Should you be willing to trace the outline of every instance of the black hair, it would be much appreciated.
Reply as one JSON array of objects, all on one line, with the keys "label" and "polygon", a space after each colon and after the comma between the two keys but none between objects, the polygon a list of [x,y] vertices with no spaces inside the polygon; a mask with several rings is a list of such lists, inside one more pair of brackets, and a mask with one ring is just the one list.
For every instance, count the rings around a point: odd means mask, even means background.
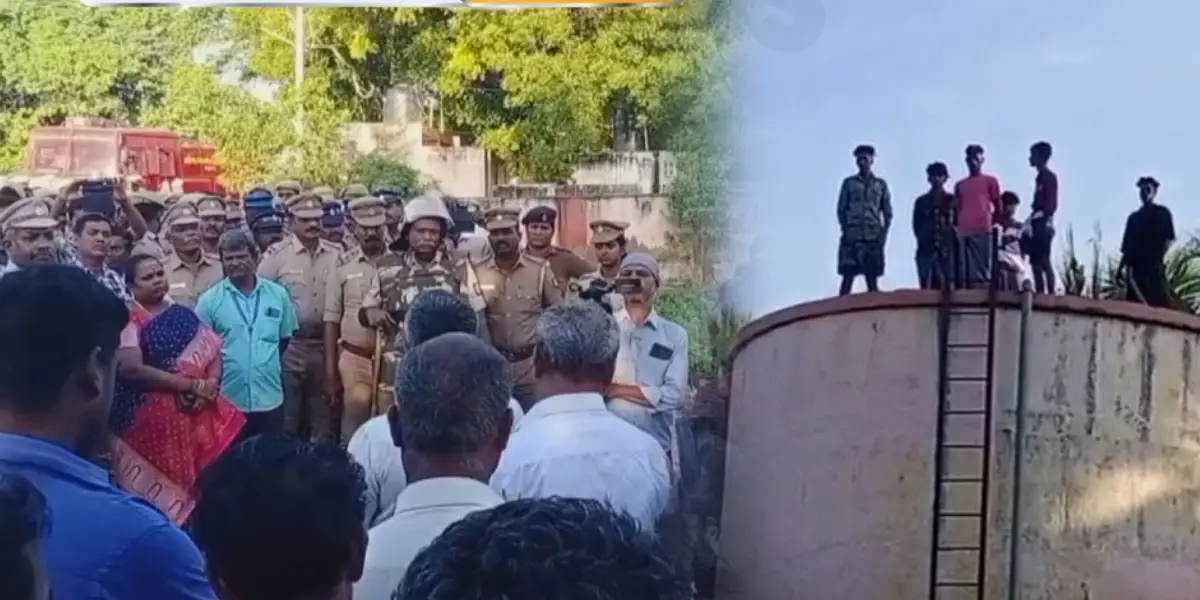
[{"label": "black hair", "polygon": [[1155,178],[1151,176],[1143,176],[1138,179],[1136,183],[1136,187],[1140,188],[1146,186],[1148,186],[1155,190],[1159,189],[1160,185],[1159,181]]},{"label": "black hair", "polygon": [[682,600],[692,598],[690,581],[678,571],[660,540],[652,533],[643,531],[632,517],[591,499],[548,498],[514,500],[485,511],[474,512],[449,527],[414,559],[392,600],[501,600],[506,598],[616,600]]},{"label": "black hair", "polygon": [[1010,191],[1005,191],[1001,193],[1000,199],[1002,206],[1012,205],[1016,205],[1020,204],[1020,199],[1018,195],[1014,192]]},{"label": "black hair", "polygon": [[432,289],[420,293],[412,302],[406,314],[405,327],[410,348],[447,333],[463,333],[476,334],[478,325],[478,320],[474,310],[462,296],[439,289]]},{"label": "black hair", "polygon": [[131,254],[129,258],[123,263],[122,273],[124,277],[125,283],[132,288],[136,280],[138,268],[141,264],[150,260],[154,260],[159,261],[158,257],[141,252]]},{"label": "black hair", "polygon": [[877,154],[874,146],[867,144],[862,144],[855,147],[853,152],[853,156],[856,157],[863,155],[873,157]]},{"label": "black hair", "polygon": [[1030,153],[1033,157],[1044,160],[1048,160],[1052,155],[1052,147],[1050,143],[1045,141],[1040,141],[1033,144],[1030,149]]},{"label": "black hair", "polygon": [[925,170],[927,177],[932,177],[936,176],[945,177],[949,176],[948,168],[943,162],[933,162],[928,165]]},{"label": "black hair", "polygon": [[0,599],[24,600],[33,597],[36,585],[34,565],[24,552],[29,545],[42,538],[49,529],[49,516],[44,495],[24,477],[11,472],[0,472],[0,581],[5,582],[0,592]]},{"label": "black hair", "polygon": [[357,546],[364,543],[365,487],[363,471],[345,451],[334,445],[304,442],[284,435],[255,436],[231,448],[202,473],[197,483],[197,500],[188,528],[214,576],[237,598],[309,598],[327,594],[342,583]]},{"label": "black hair", "polygon": [[74,220],[72,227],[73,232],[78,236],[82,234],[87,224],[95,222],[103,222],[108,224],[112,229],[113,225],[112,221],[108,216],[98,213],[86,212],[78,215]]},{"label": "black hair", "polygon": [[964,153],[968,157],[973,157],[985,154],[984,148],[978,144],[971,144],[965,147]]},{"label": "black hair", "polygon": [[7,342],[0,344],[0,406],[33,415],[43,415],[53,410],[65,384],[74,372],[84,366],[93,352],[99,350],[99,359],[106,363],[112,360],[118,346],[121,332],[128,322],[128,309],[119,298],[82,269],[66,265],[35,265],[4,275],[0,280],[0,340]]}]

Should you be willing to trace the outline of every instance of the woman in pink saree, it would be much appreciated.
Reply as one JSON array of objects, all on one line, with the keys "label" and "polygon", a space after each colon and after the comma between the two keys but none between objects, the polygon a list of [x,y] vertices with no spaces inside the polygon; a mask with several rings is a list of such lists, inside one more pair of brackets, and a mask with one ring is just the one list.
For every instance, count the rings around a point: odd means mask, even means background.
[{"label": "woman in pink saree", "polygon": [[124,489],[153,503],[179,525],[185,522],[194,505],[193,489],[199,472],[234,442],[246,419],[228,399],[220,395],[222,337],[200,323],[192,309],[173,303],[167,296],[168,285],[162,263],[152,256],[136,255],[126,264],[126,277],[134,301],[130,306],[130,323],[124,331],[118,353],[118,375],[110,422],[115,437],[112,455],[113,469],[118,484]]}]

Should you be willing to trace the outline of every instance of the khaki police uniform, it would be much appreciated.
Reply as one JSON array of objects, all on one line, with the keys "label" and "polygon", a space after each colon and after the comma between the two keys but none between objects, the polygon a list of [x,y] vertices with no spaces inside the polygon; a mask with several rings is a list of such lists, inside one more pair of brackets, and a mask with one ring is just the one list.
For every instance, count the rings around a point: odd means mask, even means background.
[{"label": "khaki police uniform", "polygon": [[147,231],[131,248],[131,255],[149,255],[163,262],[174,251],[165,240],[165,226],[166,208],[163,195],[155,192],[142,190],[130,193],[130,201],[134,206],[145,205],[154,205],[163,210],[159,215],[160,232]]},{"label": "khaki police uniform", "polygon": [[[0,230],[6,234],[11,231],[28,230],[45,230],[53,231],[58,229],[59,222],[53,215],[53,203],[43,198],[25,198],[12,204],[0,212]],[[7,272],[8,266],[8,258],[6,253],[5,258],[6,271],[0,271],[0,276]]]},{"label": "khaki police uniform", "polygon": [[220,235],[225,229],[226,209],[224,202],[218,197],[199,193],[199,198],[195,200],[197,213],[203,224],[201,231],[201,241],[204,252],[211,254],[218,254],[217,246]]},{"label": "khaki police uniform", "polygon": [[[373,362],[376,345],[376,331],[360,323],[359,314],[364,298],[377,272],[376,262],[380,257],[369,258],[359,246],[344,253],[327,283],[324,322],[338,327],[339,339],[337,367],[343,390],[343,409],[340,426],[341,439],[346,440],[369,418],[386,410],[392,398],[376,398]],[[371,196],[351,201],[349,217],[362,227],[382,227],[386,222],[386,207],[383,201]]]},{"label": "khaki police uniform", "polygon": [[[510,270],[504,270],[497,263],[494,255],[473,263],[468,273],[470,277],[468,290],[483,312],[491,343],[512,363],[514,380],[514,396],[527,410],[532,403],[533,381],[533,355],[536,338],[536,322],[544,309],[563,302],[563,292],[547,260],[519,253],[516,265]],[[518,226],[519,210],[496,208],[485,213],[485,225],[489,231]]]},{"label": "khaki police uniform", "polygon": [[[337,265],[341,252],[335,244],[319,239],[314,250],[307,249],[294,234],[266,250],[258,269],[258,276],[278,283],[286,288],[297,312],[299,327],[282,358],[285,429],[294,434],[307,430],[313,439],[325,441],[332,438],[331,406],[323,391],[324,361],[323,336],[323,316],[325,311],[327,282]],[[303,193],[287,199],[288,213],[294,217],[319,219],[322,213],[320,198]]]},{"label": "khaki police uniform", "polygon": [[299,182],[291,180],[285,180],[276,183],[273,188],[278,206],[286,206],[289,198],[302,194],[305,189]]},{"label": "khaki police uniform", "polygon": [[366,197],[371,195],[370,191],[367,186],[360,184],[350,184],[342,192],[341,197],[347,200],[353,200],[359,198]]},{"label": "khaki police uniform", "polygon": [[[591,244],[605,244],[615,241],[624,235],[629,225],[628,223],[608,220],[594,220],[588,224],[591,231]],[[611,283],[616,279],[620,270],[620,260],[613,266],[599,265],[600,277]]]},{"label": "khaki police uniform", "polygon": [[[206,252],[202,248],[197,263],[187,263],[178,252],[173,252],[162,261],[169,288],[168,294],[173,301],[194,309],[200,296],[223,279],[223,269],[217,256]],[[169,231],[173,227],[184,225],[199,225],[201,221],[194,205],[187,203],[179,203],[166,212],[163,218],[163,227]]]},{"label": "khaki police uniform", "polygon": [[[527,243],[523,250],[528,255],[546,260],[560,283],[566,285],[573,281],[584,277],[596,271],[596,267],[570,250],[554,245],[536,249],[528,246],[528,235],[526,235]],[[538,206],[528,210],[522,220],[522,224],[527,227],[533,223],[541,223],[556,227],[557,223],[557,212],[550,206]]]}]

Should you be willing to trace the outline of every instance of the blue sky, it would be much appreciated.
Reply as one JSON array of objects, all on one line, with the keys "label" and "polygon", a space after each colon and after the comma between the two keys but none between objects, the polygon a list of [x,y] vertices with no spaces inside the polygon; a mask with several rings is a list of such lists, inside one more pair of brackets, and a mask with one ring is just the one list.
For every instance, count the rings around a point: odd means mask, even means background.
[{"label": "blue sky", "polygon": [[1200,18],[1200,4],[1163,0],[1136,3],[1101,0],[1056,2],[1013,0],[986,2],[843,0],[821,4],[812,0],[754,0],[738,73],[739,110],[734,129],[744,170],[737,202],[744,229],[762,241],[767,275],[752,292],[754,313],[836,294],[835,252],[838,233],[834,212],[838,184],[854,170],[850,150],[858,143],[872,143],[879,151],[875,170],[890,184],[897,217],[888,247],[884,289],[915,286],[909,218],[913,199],[925,190],[924,165],[936,159],[948,164],[955,179],[963,174],[962,151],[967,143],[981,143],[987,150],[986,169],[1022,198],[1021,215],[1027,214],[1034,174],[1027,164],[1027,148],[1041,138],[1053,143],[1061,191],[1055,259],[1061,256],[1065,225],[1074,226],[1077,249],[1083,252],[1097,222],[1110,249],[1116,246],[1127,214],[1137,206],[1135,179],[1150,173],[1163,183],[1159,199],[1173,210],[1179,231],[1192,230],[1199,215],[1197,166],[1190,138],[1200,127],[1200,52],[1191,37]]}]

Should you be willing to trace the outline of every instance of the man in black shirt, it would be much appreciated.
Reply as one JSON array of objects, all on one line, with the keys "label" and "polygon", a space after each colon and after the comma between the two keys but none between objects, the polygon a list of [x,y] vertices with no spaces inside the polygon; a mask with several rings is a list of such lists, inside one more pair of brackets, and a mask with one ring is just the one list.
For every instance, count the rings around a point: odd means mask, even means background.
[{"label": "man in black shirt", "polygon": [[1142,206],[1131,214],[1127,220],[1121,247],[1121,263],[1122,271],[1128,270],[1126,297],[1128,301],[1140,302],[1157,307],[1170,307],[1171,301],[1165,274],[1164,259],[1170,245],[1176,238],[1171,212],[1165,207],[1155,202],[1160,183],[1152,177],[1141,177],[1137,182]]},{"label": "man in black shirt", "polygon": [[938,289],[952,281],[956,218],[954,196],[943,188],[949,178],[947,166],[939,161],[927,166],[926,172],[930,190],[916,199],[913,210],[912,227],[916,243],[916,265],[920,287],[924,289]]}]

